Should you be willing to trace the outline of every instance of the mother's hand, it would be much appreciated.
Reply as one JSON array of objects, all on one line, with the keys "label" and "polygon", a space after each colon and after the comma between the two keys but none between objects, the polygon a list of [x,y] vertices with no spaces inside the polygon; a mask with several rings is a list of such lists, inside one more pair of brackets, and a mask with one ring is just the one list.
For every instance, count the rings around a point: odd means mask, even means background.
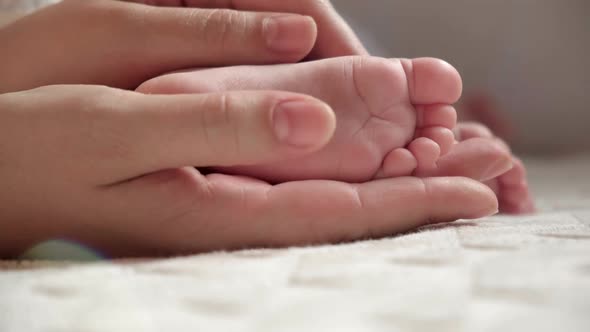
[{"label": "mother's hand", "polygon": [[184,68],[195,67],[296,62],[308,55],[316,40],[316,25],[310,17],[294,14],[269,13],[197,8],[163,8],[111,0],[67,0],[25,17],[0,30],[0,42],[2,49],[0,56],[0,93],[23,90],[51,84],[96,84],[133,89],[146,80],[160,74]]},{"label": "mother's hand", "polygon": [[354,32],[337,12],[329,0],[122,0],[124,1],[163,6],[181,6],[203,8],[226,8],[238,10],[265,12],[276,12],[293,13],[310,16],[314,19],[318,27],[317,41],[308,57],[312,59],[318,59],[351,55],[367,55],[368,53]]},{"label": "mother's hand", "polygon": [[218,174],[204,175],[191,166],[229,165],[268,162],[278,158],[290,158],[319,149],[330,139],[335,127],[334,115],[328,106],[313,98],[296,94],[272,91],[172,96],[153,96],[98,86],[73,86],[63,85],[0,95],[0,247],[0,256],[15,256],[30,246],[47,239],[64,238],[80,241],[111,255],[148,255],[260,246],[292,245],[328,242],[391,234],[433,222],[482,217],[497,210],[494,194],[482,184],[463,178],[439,178],[431,179],[403,178],[382,180],[365,184],[350,184],[328,181],[303,181],[272,186],[256,180]]}]

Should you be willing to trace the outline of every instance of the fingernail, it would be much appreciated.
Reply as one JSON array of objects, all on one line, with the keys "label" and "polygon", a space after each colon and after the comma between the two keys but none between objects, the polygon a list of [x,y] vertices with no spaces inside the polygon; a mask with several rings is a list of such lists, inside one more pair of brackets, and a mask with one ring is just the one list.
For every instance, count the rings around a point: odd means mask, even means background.
[{"label": "fingernail", "polygon": [[309,33],[309,27],[315,28],[314,20],[310,16],[294,15],[290,15],[279,15],[266,18],[263,22],[263,33],[266,39],[267,46],[272,50],[276,52],[282,52],[287,53],[301,51],[305,46],[312,45],[315,40],[311,41]]},{"label": "fingernail", "polygon": [[299,148],[308,148],[324,144],[332,136],[335,125],[335,121],[334,116],[330,109],[325,104],[318,101],[309,100],[303,101],[287,101],[279,104],[273,114],[273,122],[275,134],[280,141]]},{"label": "fingernail", "polygon": [[487,170],[487,171],[483,173],[483,179],[480,180],[482,181],[487,181],[497,177],[507,172],[512,169],[513,165],[512,160],[509,158],[502,158],[496,162],[491,165]]},{"label": "fingernail", "polygon": [[504,140],[497,138],[494,141],[506,151],[510,153],[512,152],[510,147]]},{"label": "fingernail", "polygon": [[498,214],[499,212],[499,204],[497,200],[498,199],[496,199],[493,205],[491,205],[480,211],[470,216],[466,217],[466,219],[478,219],[493,216]]}]

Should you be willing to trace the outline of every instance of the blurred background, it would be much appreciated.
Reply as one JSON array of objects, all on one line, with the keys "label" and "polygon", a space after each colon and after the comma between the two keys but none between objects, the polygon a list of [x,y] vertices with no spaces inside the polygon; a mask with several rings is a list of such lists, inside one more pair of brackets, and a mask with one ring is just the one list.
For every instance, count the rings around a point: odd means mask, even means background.
[{"label": "blurred background", "polygon": [[471,117],[484,122],[509,141],[517,151],[535,153],[563,153],[590,149],[590,0],[451,0],[438,1],[426,0],[333,0],[333,4],[350,22],[374,55],[390,57],[413,57],[430,56],[445,59],[460,71],[464,79],[464,92],[463,104],[459,106],[465,118]]}]

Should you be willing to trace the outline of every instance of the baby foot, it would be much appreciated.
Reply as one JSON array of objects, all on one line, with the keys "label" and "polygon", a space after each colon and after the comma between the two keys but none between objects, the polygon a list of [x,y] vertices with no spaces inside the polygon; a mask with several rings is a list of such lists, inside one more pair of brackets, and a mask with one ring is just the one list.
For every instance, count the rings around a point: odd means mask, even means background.
[{"label": "baby foot", "polygon": [[270,66],[249,66],[207,69],[173,73],[150,80],[138,88],[139,92],[157,94],[202,93],[235,90],[283,90],[311,95],[326,102],[334,109],[337,120],[337,129],[332,141],[321,150],[298,160],[283,161],[265,165],[248,165],[217,169],[223,172],[250,176],[273,182],[313,179],[327,179],[351,182],[364,182],[378,177],[404,176],[413,174],[417,170],[426,170],[433,167],[439,157],[449,151],[454,141],[453,129],[456,123],[456,111],[451,105],[459,99],[462,87],[460,76],[454,68],[441,60],[426,58],[410,60],[406,59],[386,59],[371,57],[342,57],[304,63]]},{"label": "baby foot", "polygon": [[[526,170],[521,160],[510,153],[512,168],[498,176],[493,178],[485,183],[497,194],[500,212],[510,214],[526,214],[535,212],[535,208],[532,196],[530,192],[527,180]],[[509,152],[509,147],[502,141],[495,137],[491,131],[486,127],[477,123],[460,123],[455,130],[458,140],[462,142],[466,142],[475,138],[484,139],[504,146]]]}]

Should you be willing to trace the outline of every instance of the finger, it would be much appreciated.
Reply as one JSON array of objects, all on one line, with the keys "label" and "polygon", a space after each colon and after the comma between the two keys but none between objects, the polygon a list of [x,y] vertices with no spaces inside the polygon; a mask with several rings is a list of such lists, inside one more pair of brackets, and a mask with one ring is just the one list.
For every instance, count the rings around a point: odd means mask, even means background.
[{"label": "finger", "polygon": [[191,166],[177,169],[163,170],[113,185],[99,187],[92,198],[86,202],[86,211],[92,211],[78,222],[84,226],[76,229],[68,237],[98,250],[107,257],[166,256],[182,254],[187,248],[176,245],[175,241],[181,241],[185,244],[191,241],[196,245],[201,241],[201,238],[212,234],[202,234],[209,217],[204,214],[209,195],[207,179]]},{"label": "finger", "polygon": [[177,7],[181,7],[184,6],[183,0],[121,0],[119,1],[128,2],[139,3],[148,5],[159,6]]},{"label": "finger", "polygon": [[[328,105],[316,99],[302,95],[283,92],[259,91],[194,95],[146,95],[130,92],[124,92],[125,98],[114,99],[112,108],[101,111],[108,124],[108,132],[117,134],[101,133],[95,134],[103,137],[100,143],[104,151],[110,144],[123,153],[103,161],[110,164],[109,170],[123,179],[164,169],[186,166],[232,166],[264,163],[302,155],[317,150],[327,144],[335,130],[335,117]],[[87,144],[92,146],[97,140],[91,139]]]},{"label": "finger", "polygon": [[493,138],[494,136],[491,130],[482,124],[475,122],[462,122],[458,123],[454,130],[457,141],[461,141],[473,138]]},{"label": "finger", "polygon": [[[191,167],[163,170],[110,186],[101,187],[92,200],[91,219],[101,221],[98,223],[88,222],[92,227],[87,226],[75,230],[69,237],[99,250],[108,256],[117,257],[151,256],[187,254],[219,248],[236,248],[240,246],[255,246],[254,239],[243,238],[238,241],[236,233],[247,226],[238,224],[249,222],[251,215],[240,215],[248,210],[244,204],[264,198],[266,192],[272,187],[268,184],[257,180],[235,176],[221,176],[230,180],[219,189],[218,181],[204,176],[196,169]],[[238,196],[243,194],[245,199],[240,204]],[[250,229],[248,236],[252,236],[256,230]],[[229,222],[228,215],[236,224]],[[93,229],[89,233],[83,229]]]},{"label": "finger", "polygon": [[492,140],[484,138],[472,138],[454,145],[449,153],[438,160],[436,169],[426,174],[429,176],[457,176],[466,177],[480,181],[487,181],[505,173],[513,167],[512,158],[509,150],[502,145]]},{"label": "finger", "polygon": [[[3,49],[10,49],[13,54],[26,54],[26,57],[10,57],[3,59],[6,72],[0,91],[18,91],[51,84],[99,84],[128,89],[134,89],[144,81],[164,73],[185,68],[234,65],[298,62],[307,56],[315,43],[317,31],[316,25],[312,18],[301,15],[239,11],[226,9],[213,9],[156,7],[117,1],[96,0],[92,1],[65,1],[37,12],[3,29],[6,35],[22,36],[18,38],[7,38]],[[50,28],[32,32],[29,26],[46,24],[51,21]],[[28,67],[26,74],[16,69]],[[37,40],[31,45],[27,40]],[[60,41],[60,46],[55,44],[56,39]],[[64,20],[64,16],[73,19]]]},{"label": "finger", "polygon": [[176,6],[184,5],[203,8],[229,8],[250,11],[283,12],[296,13],[313,17],[318,26],[318,37],[317,42],[309,57],[315,59],[353,55],[368,55],[368,53],[356,35],[346,22],[337,12],[328,0],[284,0],[280,1],[272,0],[187,0],[183,1],[175,0],[156,0],[152,1],[142,0],[138,0],[135,2],[150,2],[157,5]]},{"label": "finger", "polygon": [[[497,201],[492,191],[481,183],[463,178],[433,178],[429,179],[407,178],[389,179],[358,185],[327,181],[311,181],[287,183],[272,187],[261,182],[239,181],[230,176],[216,174],[208,176],[204,191],[193,190],[192,202],[187,203],[187,211],[180,212],[186,219],[176,221],[176,225],[184,225],[183,233],[172,242],[186,251],[242,248],[256,246],[279,246],[317,244],[391,235],[433,223],[482,217],[497,212]],[[204,221],[202,216],[209,216]]]},{"label": "finger", "polygon": [[308,54],[315,42],[317,30],[314,20],[308,16],[293,14],[253,12],[225,9],[175,8],[153,8],[131,4],[124,4],[130,15],[137,15],[145,22],[136,33],[144,39],[141,44],[148,47],[145,51],[149,53],[160,53],[152,47],[157,44],[161,54],[154,54],[155,58],[164,61],[170,59],[176,63],[181,53],[187,60],[187,65],[212,66],[239,64],[255,64],[299,61]]},{"label": "finger", "polygon": [[416,176],[425,177],[426,174],[433,172],[436,168],[436,163],[440,156],[441,152],[440,148],[438,144],[432,140],[427,138],[421,137],[411,142],[408,146],[408,150],[413,154],[417,161],[417,167],[414,172]]},{"label": "finger", "polygon": [[130,238],[102,239],[95,233],[86,235],[97,248],[108,248],[117,254],[158,253],[192,253],[202,251],[235,249],[262,246],[282,246],[320,244],[392,235],[432,223],[483,217],[497,212],[498,207],[495,195],[486,185],[464,178],[439,178],[421,179],[408,177],[383,180],[357,185],[328,181],[308,181],[285,183],[274,187],[257,180],[217,174],[205,177],[192,168],[185,168],[159,172],[104,189],[96,203],[108,208],[106,212],[96,212],[101,218],[115,215],[127,218],[125,223],[113,223],[121,228],[114,233],[125,234]]},{"label": "finger", "polygon": [[473,138],[485,138],[491,140],[493,140],[495,144],[502,146],[506,151],[511,151],[510,146],[502,138],[496,137],[490,129],[484,125],[476,122],[462,122],[458,123],[454,130],[455,138],[460,141],[467,140]]}]

